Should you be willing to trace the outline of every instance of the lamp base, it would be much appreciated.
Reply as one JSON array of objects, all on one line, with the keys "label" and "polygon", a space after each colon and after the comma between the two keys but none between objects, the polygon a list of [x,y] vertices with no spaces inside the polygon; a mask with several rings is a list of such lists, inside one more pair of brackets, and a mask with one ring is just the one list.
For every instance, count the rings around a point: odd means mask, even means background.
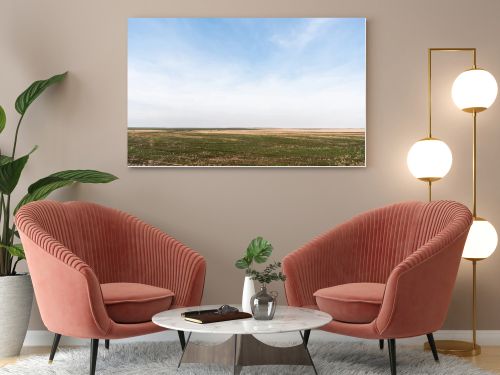
[{"label": "lamp base", "polygon": [[[470,357],[479,355],[481,352],[481,347],[472,343],[463,341],[451,340],[436,340],[435,342],[438,353],[448,355],[452,355],[462,357]],[[431,350],[429,344],[430,343],[424,343],[424,350],[429,351]]]}]

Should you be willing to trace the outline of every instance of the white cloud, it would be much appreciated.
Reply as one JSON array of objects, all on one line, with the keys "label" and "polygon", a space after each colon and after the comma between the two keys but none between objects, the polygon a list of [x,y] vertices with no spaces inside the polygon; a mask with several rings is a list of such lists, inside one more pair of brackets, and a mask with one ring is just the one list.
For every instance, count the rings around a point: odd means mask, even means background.
[{"label": "white cloud", "polygon": [[[264,127],[287,128],[363,128],[365,124],[365,99],[364,76],[356,76],[350,73],[348,67],[324,72],[310,72],[299,78],[292,79],[271,75],[251,81],[240,81],[237,69],[222,72],[218,69],[196,69],[190,72],[184,70],[181,78],[145,70],[139,70],[129,67],[129,126],[190,127]],[[193,79],[184,79],[189,75]]]}]

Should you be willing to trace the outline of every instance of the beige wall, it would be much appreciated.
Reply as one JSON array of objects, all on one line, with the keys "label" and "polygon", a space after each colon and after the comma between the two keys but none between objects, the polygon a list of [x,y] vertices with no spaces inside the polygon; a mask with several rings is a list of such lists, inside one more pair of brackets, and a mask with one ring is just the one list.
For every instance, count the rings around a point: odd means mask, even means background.
[{"label": "beige wall", "polygon": [[[9,149],[16,113],[12,110],[15,97],[33,80],[66,70],[71,71],[67,81],[59,87],[52,89],[31,108],[23,130],[20,150],[27,151],[34,143],[40,146],[30,163],[21,183],[22,190],[34,179],[61,168],[96,168],[114,173],[121,179],[107,186],[77,186],[54,198],[91,200],[128,211],[159,227],[202,253],[209,261],[204,301],[211,303],[238,302],[244,275],[232,265],[254,235],[261,235],[272,241],[278,259],[314,236],[361,211],[400,200],[426,199],[425,185],[413,179],[406,167],[406,153],[414,141],[426,135],[426,48],[440,46],[473,46],[478,48],[478,62],[500,79],[500,50],[498,46],[500,1],[474,1],[454,0],[397,1],[393,0],[295,0],[215,0],[81,1],[49,0],[41,1],[1,0],[0,7],[0,103],[8,109],[9,129],[0,138],[0,149]],[[309,16],[336,17],[367,17],[367,104],[367,168],[299,169],[153,169],[127,168],[127,17],[166,17],[170,16],[300,17]],[[471,133],[470,118],[453,107],[449,92],[454,77],[470,64],[467,55],[449,54],[435,59],[435,135],[447,141],[454,152],[454,166],[448,177],[436,185],[434,197],[453,199],[469,204],[471,193]],[[479,116],[479,213],[500,228],[499,196],[500,174],[498,166],[500,130],[500,103],[496,103],[490,110]],[[500,298],[498,294],[500,258],[499,252],[479,265],[479,329],[500,329]],[[446,327],[450,329],[467,329],[470,318],[470,264],[463,260]],[[32,329],[43,327],[35,311],[31,325]]]}]

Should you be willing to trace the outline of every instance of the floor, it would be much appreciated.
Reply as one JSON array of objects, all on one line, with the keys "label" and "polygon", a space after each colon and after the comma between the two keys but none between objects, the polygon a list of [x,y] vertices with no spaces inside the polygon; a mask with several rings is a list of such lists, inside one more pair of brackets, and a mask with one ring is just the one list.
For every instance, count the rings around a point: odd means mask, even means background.
[{"label": "floor", "polygon": [[24,347],[21,352],[21,354],[19,357],[1,358],[0,359],[0,367],[4,366],[8,364],[16,362],[18,359],[26,357],[31,355],[38,354],[47,354],[47,358],[48,357],[48,353],[50,353],[50,347]]},{"label": "floor", "polygon": [[500,346],[482,346],[481,348],[482,352],[479,356],[467,358],[463,358],[471,361],[477,366],[481,368],[495,372],[500,374]]},{"label": "floor", "polygon": [[[476,357],[463,358],[469,360],[481,368],[495,372],[500,374],[500,346],[482,346],[482,354]],[[27,347],[22,350],[20,357],[15,357],[3,359],[0,359],[0,367],[1,367],[7,364],[14,363],[17,359],[26,357],[31,355],[38,354],[44,354],[48,355],[50,351],[50,347]]]}]

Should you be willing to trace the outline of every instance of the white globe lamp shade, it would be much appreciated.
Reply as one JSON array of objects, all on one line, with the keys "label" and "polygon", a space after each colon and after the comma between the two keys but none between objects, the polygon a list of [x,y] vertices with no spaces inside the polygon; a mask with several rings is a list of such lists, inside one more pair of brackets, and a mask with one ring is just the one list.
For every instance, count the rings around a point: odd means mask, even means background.
[{"label": "white globe lamp shade", "polygon": [[449,171],[452,165],[452,154],[450,149],[445,142],[435,138],[427,138],[416,142],[410,149],[407,156],[407,164],[410,171],[415,178],[425,181],[436,181],[444,177]]},{"label": "white globe lamp shade", "polygon": [[484,259],[489,257],[496,249],[498,241],[498,235],[493,225],[488,221],[482,218],[476,217],[478,218],[474,218],[473,223],[469,231],[462,256],[463,258],[470,259]]},{"label": "white globe lamp shade", "polygon": [[493,104],[497,96],[498,90],[497,82],[492,74],[482,69],[471,69],[460,74],[455,80],[452,87],[452,99],[457,107],[466,112],[480,112],[485,110]]}]

